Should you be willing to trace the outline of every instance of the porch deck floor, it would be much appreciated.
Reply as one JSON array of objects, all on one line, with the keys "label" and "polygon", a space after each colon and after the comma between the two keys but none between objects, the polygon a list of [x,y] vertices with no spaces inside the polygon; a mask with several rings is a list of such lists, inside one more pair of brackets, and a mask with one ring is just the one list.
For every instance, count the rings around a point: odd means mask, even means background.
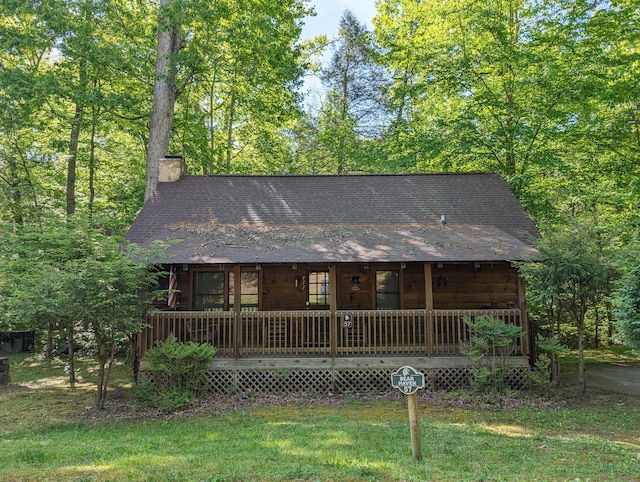
[{"label": "porch deck floor", "polygon": [[[210,365],[210,370],[223,370],[296,369],[395,369],[404,366],[410,366],[419,369],[454,368],[465,368],[469,366],[469,358],[462,356],[436,356],[432,357],[396,356],[358,356],[356,357],[301,357],[297,358],[289,357],[248,357],[236,358],[214,357]],[[512,367],[529,367],[529,360],[528,356],[513,356],[507,358],[507,366]]]}]

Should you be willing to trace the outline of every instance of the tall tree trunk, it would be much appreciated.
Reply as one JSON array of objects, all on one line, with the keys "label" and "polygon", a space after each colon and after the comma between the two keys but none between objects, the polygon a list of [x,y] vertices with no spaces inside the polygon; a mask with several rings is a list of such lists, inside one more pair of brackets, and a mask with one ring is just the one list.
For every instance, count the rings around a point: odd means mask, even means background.
[{"label": "tall tree trunk", "polygon": [[41,226],[41,221],[39,205],[36,189],[31,179],[31,175],[27,164],[27,160],[25,156],[21,155],[22,162],[22,166],[25,174],[25,181],[30,191],[33,203],[34,214],[37,221]]},{"label": "tall tree trunk", "polygon": [[214,98],[216,81],[216,77],[215,72],[210,85],[209,96],[209,121],[210,149],[207,168],[205,170],[205,174],[215,174],[216,170],[215,169],[215,145],[215,135],[214,122],[215,124],[214,111],[215,103]]},{"label": "tall tree trunk", "polygon": [[76,205],[75,193],[76,175],[77,155],[82,116],[83,112],[83,107],[81,103],[76,103],[74,118],[72,122],[69,146],[69,157],[67,169],[66,196],[66,211],[67,215],[71,215],[75,213]]},{"label": "tall tree trunk", "polygon": [[[550,355],[550,379],[553,386],[559,382],[559,363],[558,354],[553,351]],[[560,317],[560,311],[558,310],[557,316],[552,308],[549,313],[549,319],[551,320],[550,327],[550,336],[551,338],[555,337],[556,333],[555,324],[555,317]]]},{"label": "tall tree trunk", "polygon": [[577,331],[578,341],[578,391],[579,395],[584,395],[586,392],[586,373],[584,350],[584,315],[582,315],[582,319],[578,321]]},{"label": "tall tree trunk", "polygon": [[45,354],[46,358],[51,359],[53,356],[53,337],[54,325],[51,321],[48,324],[47,330],[46,349]]},{"label": "tall tree trunk", "polygon": [[18,172],[18,163],[11,154],[6,157],[7,165],[7,176],[6,181],[8,185],[8,190],[10,194],[10,198],[9,209],[11,214],[11,218],[14,223],[18,225],[24,225],[24,217],[22,203],[21,183]]},{"label": "tall tree trunk", "polygon": [[105,384],[106,351],[105,340],[101,337],[95,337],[98,345],[98,360],[97,387],[96,396],[94,402],[94,409],[104,409],[104,400],[106,395]]},{"label": "tall tree trunk", "polygon": [[95,199],[95,175],[96,167],[95,152],[96,124],[99,111],[94,109],[94,114],[92,118],[90,140],[89,165],[89,200],[88,204],[89,214],[91,216],[93,215],[93,211]]},{"label": "tall tree trunk", "polygon": [[159,0],[156,70],[154,86],[154,95],[152,112],[148,123],[149,135],[146,157],[147,168],[146,175],[145,201],[152,197],[157,189],[159,160],[168,153],[177,90],[175,76],[175,56],[181,47],[181,38],[179,26],[168,10],[173,0]]},{"label": "tall tree trunk", "polygon": [[74,346],[75,340],[74,331],[75,329],[73,321],[68,321],[68,352],[69,374],[69,383],[73,385],[76,381],[75,365],[74,354]]},{"label": "tall tree trunk", "polygon": [[612,309],[611,304],[608,300],[605,305],[606,306],[607,328],[607,345],[611,346],[613,343],[613,332],[614,322],[612,318]]},{"label": "tall tree trunk", "polygon": [[[235,87],[232,87],[230,102],[227,119],[227,128],[226,163],[226,167],[225,172],[228,176],[231,172],[232,151],[233,143],[233,125],[235,118],[235,108],[236,92]],[[234,75],[234,81],[235,79],[235,73]]]},{"label": "tall tree trunk", "polygon": [[597,348],[596,349],[600,347],[600,328],[599,330],[600,325],[599,308],[597,305],[594,310],[595,312],[595,329],[594,344],[594,348]]}]

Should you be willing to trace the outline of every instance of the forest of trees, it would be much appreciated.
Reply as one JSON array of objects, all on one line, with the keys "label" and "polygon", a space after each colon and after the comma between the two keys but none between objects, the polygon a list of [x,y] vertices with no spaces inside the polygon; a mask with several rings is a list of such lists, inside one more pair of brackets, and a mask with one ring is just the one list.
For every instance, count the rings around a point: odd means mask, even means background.
[{"label": "forest of trees", "polygon": [[[0,5],[0,214],[3,240],[0,290],[15,282],[17,262],[50,256],[27,242],[38,229],[81,242],[73,233],[81,224],[108,238],[121,237],[153,187],[154,162],[162,155],[182,155],[190,174],[322,174],[499,171],[543,233],[588,237],[590,252],[611,269],[585,306],[588,344],[606,343],[620,333],[613,322],[617,315],[631,317],[626,339],[640,339],[637,238],[640,219],[640,13],[636,0],[456,0],[379,0],[372,31],[349,11],[343,12],[337,37],[301,40],[302,24],[313,8],[304,0],[265,2],[246,0],[5,0]],[[568,320],[557,311],[563,299],[535,283],[530,287],[532,312],[542,325]],[[16,306],[3,302],[0,329],[16,322]],[[303,98],[303,79],[315,75],[323,87]],[[562,328],[566,343],[574,343],[574,329]],[[80,250],[100,259],[95,248]]]}]

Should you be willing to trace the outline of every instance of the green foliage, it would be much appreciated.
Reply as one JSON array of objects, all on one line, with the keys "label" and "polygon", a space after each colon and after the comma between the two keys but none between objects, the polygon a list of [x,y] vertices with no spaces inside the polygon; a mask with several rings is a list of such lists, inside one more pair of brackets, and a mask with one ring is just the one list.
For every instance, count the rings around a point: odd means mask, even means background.
[{"label": "green foliage", "polygon": [[625,345],[640,353],[640,257],[633,255],[623,268],[623,274],[619,281],[613,297],[615,307],[616,325],[622,337]]},{"label": "green foliage", "polygon": [[184,41],[180,52],[176,57],[178,77],[177,84],[186,87],[177,100],[171,144],[172,151],[183,155],[192,172],[206,174],[287,172],[290,159],[289,146],[291,140],[285,131],[290,123],[300,116],[298,89],[304,66],[301,49],[298,44],[301,27],[300,20],[311,11],[302,0],[284,0],[278,3],[262,2],[238,2],[226,0],[217,2],[171,2],[178,6]]},{"label": "green foliage", "polygon": [[330,172],[339,174],[357,171],[367,170],[366,140],[378,137],[383,130],[386,122],[385,94],[387,81],[384,70],[376,62],[376,47],[371,34],[363,23],[362,25],[351,11],[346,10],[340,20],[338,36],[331,46],[333,53],[328,65],[322,70],[320,76],[327,91],[326,98],[318,114],[318,138],[327,154],[326,162]]},{"label": "green foliage", "polygon": [[152,39],[149,20],[153,18],[144,2],[125,2],[118,0],[98,0],[93,2],[52,1],[42,4],[35,2],[1,2],[0,8],[0,98],[6,107],[0,115],[0,200],[9,207],[0,213],[0,220],[18,224],[39,222],[45,215],[62,213],[70,200],[82,214],[99,213],[128,222],[142,200],[139,187],[146,127],[140,115],[144,111],[147,79],[153,76],[152,71],[145,76],[140,70],[148,69],[146,52]]},{"label": "green foliage", "polygon": [[165,411],[171,411],[194,402],[203,391],[204,387],[202,378],[208,368],[210,360],[216,354],[216,349],[209,345],[191,342],[179,343],[173,335],[165,340],[156,342],[155,346],[146,353],[145,359],[148,365],[148,370],[154,374],[154,380],[152,384],[142,386],[142,390],[146,392],[146,399],[153,405]]},{"label": "green foliage", "polygon": [[565,313],[577,331],[577,340],[580,362],[579,373],[579,390],[582,395],[585,389],[584,350],[585,321],[588,310],[596,307],[609,293],[616,274],[611,253],[607,248],[610,242],[606,234],[596,230],[592,224],[574,221],[566,230],[557,229],[549,232],[536,244],[540,257],[534,262],[520,264],[520,269],[530,282],[530,295],[540,306],[544,306],[547,313]]},{"label": "green foliage", "polygon": [[537,357],[530,375],[532,385],[534,389],[543,393],[549,393],[552,384],[551,375],[550,377],[552,362],[551,358],[547,353],[542,353]]},{"label": "green foliage", "polygon": [[473,0],[446,2],[435,0],[385,0],[378,3],[378,12],[373,22],[375,35],[383,54],[380,61],[394,77],[390,91],[391,121],[386,137],[388,168],[429,172],[483,170],[500,172],[508,181],[521,202],[540,225],[559,223],[579,211],[599,213],[609,222],[638,226],[639,176],[637,123],[640,92],[638,9],[628,0],[613,4],[570,0],[528,2],[519,0],[478,2]]},{"label": "green foliage", "polygon": [[500,393],[507,389],[507,378],[510,370],[507,364],[507,357],[513,350],[514,345],[522,333],[521,328],[486,315],[481,315],[472,320],[466,316],[464,321],[469,330],[469,340],[460,344],[460,351],[471,360],[470,368],[472,389],[481,393],[489,392]]},{"label": "green foliage", "polygon": [[[110,366],[118,350],[143,328],[143,316],[155,295],[152,290],[156,283],[159,273],[143,260],[148,253],[136,252],[121,244],[118,237],[105,235],[103,228],[91,221],[71,220],[61,223],[51,218],[43,227],[27,225],[18,228],[14,231],[3,233],[0,253],[2,280],[0,284],[0,307],[3,323],[12,328],[30,329],[52,336],[53,331],[62,330],[70,342],[78,331],[91,332],[94,351],[100,364],[96,408],[102,408],[106,394]],[[69,380],[75,379],[72,373]]]},{"label": "green foliage", "polygon": [[531,374],[531,380],[533,388],[542,393],[548,394],[553,386],[554,388],[559,383],[559,373],[558,356],[567,351],[566,347],[561,344],[557,336],[549,337],[543,337],[539,335],[536,338],[536,347],[540,352],[537,357]]},{"label": "green foliage", "polygon": [[609,292],[612,281],[616,274],[610,254],[605,248],[609,241],[604,233],[598,233],[591,225],[584,222],[573,222],[567,230],[556,229],[547,233],[538,241],[536,246],[539,252],[539,259],[533,262],[520,264],[520,268],[529,279],[531,288],[530,296],[544,306],[554,305],[558,309],[568,314],[576,327],[583,328],[584,320],[587,310],[601,300]]},{"label": "green foliage", "polygon": [[543,337],[539,335],[536,338],[536,346],[541,352],[552,355],[560,355],[566,352],[567,348],[560,342],[557,336],[551,337]]}]

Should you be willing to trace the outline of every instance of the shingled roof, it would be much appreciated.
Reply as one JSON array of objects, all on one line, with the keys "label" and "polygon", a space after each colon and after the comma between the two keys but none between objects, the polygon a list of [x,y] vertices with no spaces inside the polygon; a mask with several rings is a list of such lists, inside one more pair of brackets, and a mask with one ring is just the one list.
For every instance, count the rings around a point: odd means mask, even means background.
[{"label": "shingled roof", "polygon": [[[402,261],[480,261],[521,260],[536,254],[531,242],[540,234],[500,175],[484,173],[459,174],[278,176],[184,176],[175,182],[159,183],[156,195],[145,203],[127,234],[128,241],[147,247],[155,240],[168,241],[167,261],[177,263],[363,262]],[[441,216],[445,216],[446,225],[440,225]]]}]

